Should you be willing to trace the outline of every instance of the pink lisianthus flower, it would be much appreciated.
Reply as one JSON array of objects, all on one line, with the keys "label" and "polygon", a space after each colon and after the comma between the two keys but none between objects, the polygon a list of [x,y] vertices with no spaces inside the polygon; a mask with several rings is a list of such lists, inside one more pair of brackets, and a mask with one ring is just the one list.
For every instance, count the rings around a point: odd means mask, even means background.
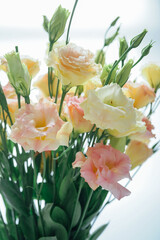
[{"label": "pink lisianthus flower", "polygon": [[80,103],[82,103],[85,99],[84,97],[80,97],[67,95],[65,99],[65,108],[64,110],[67,120],[71,122],[73,126],[75,132],[81,133],[88,132],[92,129],[93,125],[89,120],[84,119],[84,110],[80,107]]},{"label": "pink lisianthus flower", "polygon": [[123,179],[123,178],[127,178],[131,179],[129,172],[131,166],[129,157],[125,154],[117,150],[110,146],[103,145],[102,143],[98,143],[93,147],[89,147],[87,153],[86,152],[87,158],[80,152],[76,153],[76,158],[72,165],[74,167],[72,168],[78,167],[82,168],[80,169],[81,175],[93,190],[95,190],[98,186],[102,186],[102,188],[103,188],[110,191],[114,196],[116,198],[119,200],[125,196],[128,196],[131,192],[117,182]]},{"label": "pink lisianthus flower", "polygon": [[58,114],[56,105],[50,101],[45,100],[41,100],[40,102],[33,105],[27,104],[19,110],[16,117],[15,122],[11,129],[10,139],[14,142],[18,143],[26,150],[32,150],[40,152],[52,150],[56,150],[60,145],[68,146],[69,136],[72,130],[71,123],[63,122],[60,118]]}]

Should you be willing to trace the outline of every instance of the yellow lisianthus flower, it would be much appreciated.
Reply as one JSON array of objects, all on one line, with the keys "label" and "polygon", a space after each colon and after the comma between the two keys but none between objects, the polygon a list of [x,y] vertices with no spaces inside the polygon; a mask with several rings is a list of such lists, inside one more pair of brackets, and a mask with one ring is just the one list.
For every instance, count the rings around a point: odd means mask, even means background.
[{"label": "yellow lisianthus flower", "polygon": [[147,66],[142,69],[142,74],[146,79],[149,83],[151,87],[156,89],[160,87],[160,66],[159,66],[155,64],[151,64]]}]

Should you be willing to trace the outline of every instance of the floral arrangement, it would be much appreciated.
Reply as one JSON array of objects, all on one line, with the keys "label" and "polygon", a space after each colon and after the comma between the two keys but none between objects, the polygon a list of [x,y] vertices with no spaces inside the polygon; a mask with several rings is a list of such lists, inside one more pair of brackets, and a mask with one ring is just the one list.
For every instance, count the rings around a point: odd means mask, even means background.
[{"label": "floral arrangement", "polygon": [[[119,39],[119,59],[112,64],[106,65],[105,60],[105,49],[110,46],[119,33],[119,26],[113,35],[108,37],[109,29],[115,29],[119,16],[111,23],[105,34],[103,47],[95,54],[68,41],[71,24],[77,1],[75,2],[68,26],[66,41],[59,41],[59,38],[64,36],[65,27],[69,16],[69,11],[59,6],[50,21],[44,16],[43,26],[49,37],[49,44],[47,52],[46,63],[49,71],[32,84],[32,80],[39,71],[39,62],[30,58],[21,57],[18,48],[1,58],[0,69],[6,73],[9,81],[5,86],[0,85],[0,192],[6,208],[6,220],[0,213],[0,239],[5,240],[85,240],[97,240],[108,224],[108,222],[94,232],[90,230],[103,209],[115,199],[119,200],[124,197],[130,195],[127,185],[146,160],[159,149],[159,142],[153,132],[154,127],[151,122],[152,115],[160,104],[158,93],[160,86],[160,67],[152,64],[145,67],[142,72],[146,82],[142,83],[137,80],[131,82],[130,73],[141,60],[148,55],[153,43],[151,42],[141,50],[141,57],[135,62],[128,58],[128,53],[140,45],[147,32],[146,29],[131,39],[129,44],[124,37]],[[38,97],[33,101],[30,94],[33,87],[39,91]],[[121,185],[120,180],[129,178],[126,186]],[[154,143],[150,142],[153,137]]]}]

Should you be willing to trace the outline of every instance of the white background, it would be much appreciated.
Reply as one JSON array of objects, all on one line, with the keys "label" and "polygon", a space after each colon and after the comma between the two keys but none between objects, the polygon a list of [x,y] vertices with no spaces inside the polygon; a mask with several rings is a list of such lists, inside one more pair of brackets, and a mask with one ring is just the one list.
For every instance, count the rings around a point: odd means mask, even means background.
[{"label": "white background", "polygon": [[[70,40],[83,47],[88,48],[94,52],[98,49],[102,47],[104,33],[108,25],[115,17],[120,16],[121,29],[120,34],[121,37],[125,35],[129,41],[135,35],[139,33],[145,28],[149,31],[142,45],[142,48],[154,39],[155,43],[150,55],[139,65],[140,69],[143,64],[150,62],[160,63],[160,0],[136,0],[132,1],[128,0],[114,0],[110,1],[104,0],[79,0],[71,28]],[[102,240],[159,240],[160,238],[160,160],[159,153],[157,153],[147,161],[128,187],[132,193],[131,196],[125,198],[120,201],[115,201],[109,206],[104,211],[95,225],[96,228],[103,223],[110,222],[108,227],[100,238]],[[67,8],[71,11],[74,1],[72,0],[65,1],[51,0],[40,1],[36,0],[30,0],[26,1],[20,0],[6,0],[4,1],[0,0],[0,56],[14,49],[15,45],[19,45],[19,50],[22,55],[29,55],[42,61],[42,72],[47,71],[43,61],[48,39],[42,27],[43,20],[42,15],[46,15],[49,19],[59,4]],[[118,57],[118,41],[116,41],[107,52],[106,63],[110,63]],[[160,137],[160,126],[159,122],[160,116],[159,109],[154,117],[153,122],[155,124],[157,136]],[[135,61],[140,55],[141,47],[129,54]],[[139,75],[141,70],[137,67],[135,75]],[[1,76],[0,81],[3,81],[4,76]]]}]

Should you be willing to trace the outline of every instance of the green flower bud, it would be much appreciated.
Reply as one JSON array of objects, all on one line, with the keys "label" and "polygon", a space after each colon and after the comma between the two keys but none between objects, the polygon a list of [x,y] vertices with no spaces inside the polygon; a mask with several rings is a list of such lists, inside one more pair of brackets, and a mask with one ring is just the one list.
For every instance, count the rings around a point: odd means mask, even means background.
[{"label": "green flower bud", "polygon": [[144,57],[148,55],[150,51],[150,50],[153,46],[153,42],[151,41],[147,46],[142,49],[141,53],[142,57]]},{"label": "green flower bud", "polygon": [[64,32],[65,27],[67,19],[68,19],[70,13],[69,12],[67,9],[61,7],[61,5],[60,5],[55,12],[50,21],[48,26],[49,40],[52,44],[54,43],[61,37]]},{"label": "green flower bud", "polygon": [[[119,49],[119,59],[123,54],[128,48],[128,45],[126,40],[124,36],[123,38],[120,38],[119,41],[120,44]],[[122,60],[126,60],[125,59],[127,55],[125,55]]]},{"label": "green flower bud", "polygon": [[110,25],[110,27],[116,26],[115,25],[119,19],[121,17],[118,16],[115,20],[114,19]]},{"label": "green flower bud", "polygon": [[29,96],[30,93],[31,77],[29,74],[28,69],[26,65],[21,63],[20,56],[19,58],[19,53],[13,52],[6,54],[5,57],[8,63],[8,70],[9,70],[7,74],[10,82],[11,84],[15,89],[16,93],[21,95],[21,96],[25,97]]},{"label": "green flower bud", "polygon": [[127,81],[129,77],[131,69],[132,69],[133,61],[131,58],[123,67],[119,72],[116,77],[116,78],[115,82],[121,86],[122,87]]},{"label": "green flower bud", "polygon": [[100,63],[103,67],[105,63],[105,54],[103,50],[98,50],[96,54],[95,61],[95,63],[99,64]]},{"label": "green flower bud", "polygon": [[115,33],[110,37],[105,39],[104,46],[105,48],[105,46],[109,46],[115,39],[119,33],[119,31],[120,27],[118,27]]},{"label": "green flower bud", "polygon": [[0,105],[1,105],[3,110],[6,112],[8,112],[8,107],[5,95],[4,94],[1,84],[0,85]]},{"label": "green flower bud", "polygon": [[135,48],[139,46],[145,36],[147,32],[146,28],[145,30],[144,28],[143,32],[133,38],[130,42],[130,46],[133,48]]},{"label": "green flower bud", "polygon": [[[111,70],[113,65],[111,64],[107,65],[106,64],[103,68],[102,73],[100,77],[102,84],[104,87],[107,78]],[[111,76],[110,80],[108,84],[115,81],[113,80],[115,79],[116,73],[118,66],[113,70],[113,71],[111,75]]]}]

